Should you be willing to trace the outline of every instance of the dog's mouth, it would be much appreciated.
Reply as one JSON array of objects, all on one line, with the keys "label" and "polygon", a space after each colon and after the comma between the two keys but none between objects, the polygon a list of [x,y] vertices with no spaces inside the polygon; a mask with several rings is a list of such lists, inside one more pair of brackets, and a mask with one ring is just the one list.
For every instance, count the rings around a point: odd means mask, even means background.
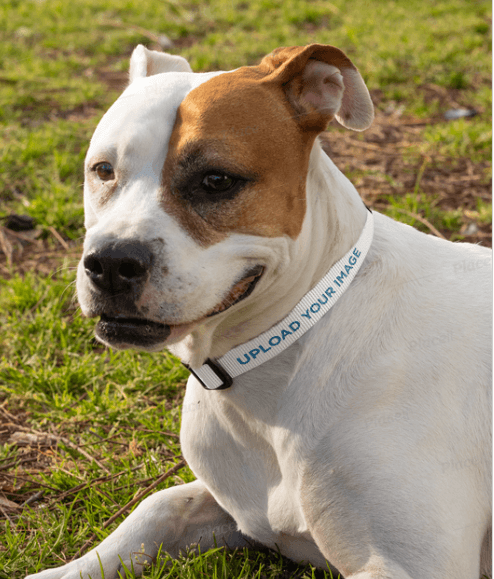
[{"label": "dog's mouth", "polygon": [[251,295],[264,272],[264,266],[258,265],[250,269],[242,279],[234,285],[224,300],[213,309],[206,317],[210,317],[216,315],[225,311],[246,298]]},{"label": "dog's mouth", "polygon": [[170,335],[172,329],[169,325],[141,318],[128,318],[120,315],[113,317],[103,314],[96,326],[96,336],[104,342],[119,347],[133,347],[147,348],[166,341]]},{"label": "dog's mouth", "polygon": [[254,266],[232,288],[227,295],[216,307],[199,321],[177,325],[171,325],[150,320],[145,318],[135,317],[127,317],[123,314],[102,314],[96,326],[96,336],[102,341],[117,348],[129,348],[133,347],[145,349],[152,349],[157,346],[162,345],[170,338],[175,341],[188,333],[198,322],[223,312],[251,295],[264,272],[264,266]]}]

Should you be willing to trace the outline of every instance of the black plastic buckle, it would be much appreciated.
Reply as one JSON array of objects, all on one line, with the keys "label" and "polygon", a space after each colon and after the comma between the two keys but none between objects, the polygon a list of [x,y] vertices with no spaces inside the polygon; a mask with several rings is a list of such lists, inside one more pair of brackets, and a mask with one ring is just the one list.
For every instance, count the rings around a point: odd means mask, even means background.
[{"label": "black plastic buckle", "polygon": [[182,362],[183,365],[190,371],[206,390],[221,390],[226,389],[232,386],[233,382],[233,378],[220,366],[212,360],[208,358],[203,365],[207,365],[223,383],[219,386],[214,388],[209,388],[196,372],[186,364]]}]

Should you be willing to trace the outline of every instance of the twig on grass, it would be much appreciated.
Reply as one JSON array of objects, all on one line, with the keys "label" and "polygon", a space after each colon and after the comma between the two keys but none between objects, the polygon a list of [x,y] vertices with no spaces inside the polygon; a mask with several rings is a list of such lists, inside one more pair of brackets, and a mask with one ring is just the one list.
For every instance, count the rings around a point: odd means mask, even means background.
[{"label": "twig on grass", "polygon": [[33,457],[27,457],[19,459],[4,465],[0,466],[0,471],[7,470],[17,467],[24,463],[29,462],[34,462],[38,460],[37,456]]},{"label": "twig on grass", "polygon": [[106,20],[104,19],[99,22],[105,26],[109,26],[124,29],[129,29],[133,30],[146,37],[157,44],[161,46],[162,42],[160,36],[144,28],[139,26],[112,20]]},{"label": "twig on grass", "polygon": [[17,428],[18,424],[16,423],[20,422],[20,420],[8,411],[5,407],[6,403],[7,404],[8,400],[4,400],[6,401],[1,405],[0,406],[0,412],[5,415],[8,419],[13,421],[13,424],[9,423],[4,423],[3,426],[7,427],[11,425],[12,426]]},{"label": "twig on grass", "polygon": [[14,250],[13,247],[8,238],[6,233],[4,232],[4,228],[0,225],[0,248],[6,256],[7,264],[9,267],[12,263],[13,254]]},{"label": "twig on grass", "polygon": [[419,169],[414,187],[414,194],[417,194],[419,190],[421,181],[426,167],[430,161],[430,160],[426,155],[423,160],[422,164]]},{"label": "twig on grass", "polygon": [[40,432],[30,428],[19,425],[15,425],[15,427],[22,431],[30,433],[43,438],[51,438],[61,442],[67,446],[75,450],[84,456],[89,460],[96,463],[100,468],[109,474],[111,474],[110,470],[106,466],[91,455],[85,451],[78,445],[72,442],[66,438],[55,434],[49,433]]},{"label": "twig on grass", "polygon": [[98,489],[94,489],[94,492],[106,498],[107,499],[116,506],[119,506],[119,503],[109,494],[105,491],[100,488]]},{"label": "twig on grass", "polygon": [[[186,465],[184,458],[182,460],[163,474],[153,483],[144,489],[116,513],[105,522],[102,527],[104,529],[114,522],[119,516],[123,514],[153,490],[164,481]],[[89,539],[86,542],[72,558],[71,562],[81,556],[92,543],[96,537],[96,533],[93,533]]]},{"label": "twig on grass", "polygon": [[78,446],[78,445],[63,437],[59,437],[55,435],[57,439],[68,446],[72,448],[87,458],[91,461],[95,462],[101,469],[110,474],[110,470],[102,463],[93,456],[88,453]]},{"label": "twig on grass", "polygon": [[23,507],[27,506],[34,502],[38,500],[43,496],[45,491],[42,490],[37,492],[26,500],[19,506]]},{"label": "twig on grass", "polygon": [[15,523],[14,522],[10,517],[6,511],[5,511],[1,505],[0,506],[0,510],[8,521],[9,521],[12,526],[15,527]]},{"label": "twig on grass", "polygon": [[[24,481],[28,483],[34,483],[41,487],[48,489],[52,491],[57,492],[59,489],[49,485],[43,483],[39,481],[33,476],[30,478],[17,474],[12,474],[6,472],[2,473],[2,477],[12,479],[15,481],[18,480]],[[26,473],[31,475],[34,473]]]},{"label": "twig on grass", "polygon": [[[446,240],[447,238],[443,235],[426,219],[418,214],[405,209],[396,207],[392,207],[392,209],[405,214],[419,221],[431,230],[432,233],[438,237]],[[378,203],[373,206],[380,209],[389,209],[390,206]]]},{"label": "twig on grass", "polygon": [[[132,486],[137,487],[143,486],[145,484],[149,483],[149,482],[154,480],[154,477],[147,477],[147,478],[135,481],[132,481]],[[122,485],[124,486],[116,487],[113,492],[117,492],[123,489],[128,488],[128,485]]]},{"label": "twig on grass", "polygon": [[85,479],[81,476],[72,471],[68,470],[64,468],[59,465],[57,465],[57,470],[82,481]]},{"label": "twig on grass", "polygon": [[92,480],[87,482],[82,483],[62,493],[51,501],[47,506],[47,508],[51,508],[57,503],[69,496],[87,488],[95,486],[103,483],[108,482],[121,476],[127,473],[132,472],[141,468],[144,466],[144,463],[140,463],[139,465],[135,466],[130,469],[124,470],[109,476],[103,476]]},{"label": "twig on grass", "polygon": [[152,433],[161,434],[174,438],[178,439],[181,437],[177,434],[169,431],[159,430],[154,430],[141,427],[137,430],[140,432]]},{"label": "twig on grass", "polygon": [[[7,231],[9,236],[13,237],[19,240],[24,241],[31,244],[38,245],[40,244],[38,239],[14,230],[8,228],[4,228],[4,231]],[[42,231],[39,230],[33,230],[34,233],[38,238]]]},{"label": "twig on grass", "polygon": [[[0,458],[0,463],[5,462],[8,460],[11,460],[16,456],[15,453],[12,453],[2,458]],[[4,431],[0,434],[8,434],[9,432],[9,430],[5,430],[7,431]]]},{"label": "twig on grass", "polygon": [[[357,140],[358,139],[353,139],[350,141],[353,146],[370,150],[378,152],[382,154],[394,156],[399,156],[403,153],[395,148],[392,150],[386,149],[380,146],[375,144]],[[400,147],[400,145],[397,146]]]},{"label": "twig on grass", "polygon": [[98,434],[94,431],[90,429],[88,432],[98,438],[98,441],[93,442],[89,442],[79,446],[93,446],[96,444],[105,443],[116,444],[121,446],[128,447],[128,443],[119,441],[114,441],[113,439],[122,435],[121,431],[118,432],[108,437],[104,438]]},{"label": "twig on grass", "polygon": [[48,229],[57,240],[62,246],[67,252],[70,248],[63,238],[61,236],[56,230],[53,226],[49,226]]}]

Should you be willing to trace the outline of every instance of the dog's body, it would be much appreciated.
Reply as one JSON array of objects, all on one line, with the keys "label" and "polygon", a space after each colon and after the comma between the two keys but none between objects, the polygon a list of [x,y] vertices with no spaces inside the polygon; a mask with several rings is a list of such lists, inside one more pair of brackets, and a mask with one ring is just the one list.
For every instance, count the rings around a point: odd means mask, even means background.
[{"label": "dog's body", "polygon": [[[208,392],[194,376],[187,381],[181,436],[182,450],[198,481],[149,496],[101,545],[72,564],[34,576],[41,579],[101,578],[100,560],[107,579],[116,577],[121,560],[137,569],[161,547],[174,556],[192,544],[242,546],[252,539],[292,558],[326,568],[327,561],[348,579],[474,579],[489,571],[491,512],[490,356],[491,320],[491,252],[475,245],[447,243],[375,213],[374,239],[360,271],[330,312],[281,354],[236,378],[229,389]],[[370,98],[355,68],[336,48],[314,46],[277,51],[258,66],[227,73],[192,74],[183,60],[137,48],[131,62],[131,85],[103,119],[88,151],[85,203],[88,234],[78,276],[78,295],[85,315],[104,315],[96,332],[109,345],[157,350],[167,345],[194,368],[263,333],[288,314],[298,302],[357,241],[368,213],[354,188],[322,151],[317,137],[332,116],[350,128],[361,130],[372,121]]]}]

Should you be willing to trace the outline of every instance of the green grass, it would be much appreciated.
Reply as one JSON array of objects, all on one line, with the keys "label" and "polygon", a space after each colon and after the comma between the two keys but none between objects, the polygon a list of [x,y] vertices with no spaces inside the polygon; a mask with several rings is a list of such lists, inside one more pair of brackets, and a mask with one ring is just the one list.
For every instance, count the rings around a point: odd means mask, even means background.
[{"label": "green grass", "polygon": [[[190,39],[191,45],[179,50],[197,70],[225,69],[254,63],[277,46],[317,42],[334,44],[342,48],[357,62],[370,89],[381,91],[385,102],[392,99],[405,105],[407,113],[426,116],[445,108],[437,99],[426,98],[429,85],[445,90],[457,90],[457,104],[475,108],[483,113],[475,120],[460,120],[425,129],[421,151],[427,153],[440,152],[449,156],[470,155],[475,159],[490,159],[490,48],[489,3],[484,1],[466,3],[460,0],[430,4],[420,0],[370,3],[366,0],[353,0],[350,4],[341,2],[287,0],[260,0],[248,3],[234,0],[216,0],[207,6],[197,0],[186,3],[147,0],[136,5],[129,2],[79,0],[72,2],[42,1],[4,2],[0,7],[0,120],[5,130],[0,155],[1,218],[11,210],[22,213],[27,207],[41,227],[53,226],[71,239],[82,235],[80,195],[74,195],[82,180],[82,161],[89,137],[98,119],[117,94],[107,90],[98,77],[98,70],[126,70],[128,56],[137,42],[150,42],[136,27],[168,35],[180,45],[182,39]],[[68,115],[84,115],[88,107],[94,112],[82,120],[66,121]]]},{"label": "green grass", "polygon": [[[257,62],[275,47],[313,42],[328,43],[342,48],[359,67],[381,112],[391,104],[403,108],[403,117],[418,122],[413,142],[400,153],[400,175],[368,167],[349,170],[351,179],[373,178],[387,186],[377,198],[389,215],[427,231],[427,227],[409,214],[419,214],[449,238],[461,239],[462,225],[471,220],[484,227],[492,220],[491,203],[483,197],[447,205],[428,185],[429,172],[439,168],[452,175],[466,158],[483,184],[490,179],[491,137],[491,105],[490,2],[441,1],[295,0],[217,0],[207,3],[197,0],[144,0],[137,2],[110,0],[2,0],[0,7],[0,223],[12,212],[32,215],[45,238],[53,227],[71,246],[83,236],[82,166],[89,139],[99,119],[119,93],[104,81],[127,70],[129,55],[138,42],[154,47],[149,34],[166,34],[176,43],[172,51],[188,58],[194,70],[228,69]],[[25,574],[56,565],[73,556],[93,532],[100,541],[120,522],[103,529],[106,520],[141,489],[179,460],[180,404],[187,372],[171,355],[107,351],[93,340],[94,321],[83,319],[74,300],[75,260],[64,259],[61,251],[60,265],[50,276],[29,272],[20,276],[14,263],[0,280],[0,495],[19,504],[41,492],[37,500],[20,510],[0,510],[0,579],[21,579]],[[329,573],[293,565],[273,552],[240,552],[233,554],[220,550],[160,563],[146,571],[145,578],[294,578],[330,577]],[[476,108],[478,116],[446,123],[441,115],[452,106]],[[193,480],[190,470],[183,468],[159,488]]]},{"label": "green grass", "polygon": [[424,153],[432,153],[436,152],[445,156],[454,157],[458,156],[463,157],[468,157],[474,161],[490,160],[490,152],[492,133],[490,124],[483,122],[471,124],[465,119],[459,119],[448,124],[431,126],[427,127],[424,132],[425,145],[423,148]]}]

